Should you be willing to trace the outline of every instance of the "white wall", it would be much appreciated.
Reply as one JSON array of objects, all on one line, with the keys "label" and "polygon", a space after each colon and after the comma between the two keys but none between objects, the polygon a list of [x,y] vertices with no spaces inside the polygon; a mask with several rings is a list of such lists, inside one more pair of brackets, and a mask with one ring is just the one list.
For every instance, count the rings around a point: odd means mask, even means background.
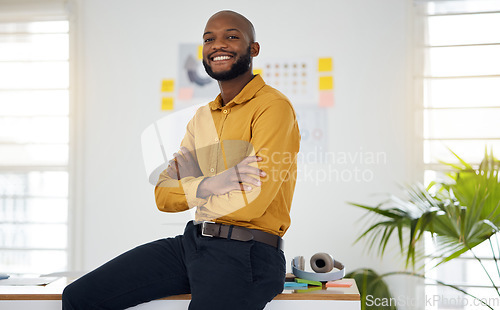
[{"label": "white wall", "polygon": [[[399,260],[389,255],[382,260],[374,256],[366,256],[363,243],[352,245],[364,226],[360,218],[364,213],[345,202],[379,202],[384,196],[370,196],[377,193],[398,192],[397,184],[407,182],[412,176],[410,160],[412,151],[410,105],[411,57],[411,0],[265,1],[261,0],[234,2],[223,1],[105,0],[79,0],[76,9],[78,110],[83,130],[77,158],[82,165],[76,180],[81,187],[78,197],[78,221],[82,221],[81,247],[75,260],[82,263],[74,268],[92,269],[129,248],[145,242],[181,232],[188,215],[160,213],[155,207],[153,189],[146,179],[141,155],[140,134],[149,124],[165,115],[159,108],[159,83],[163,78],[176,77],[178,43],[200,42],[206,20],[214,13],[222,9],[232,9],[246,16],[254,23],[261,46],[261,57],[333,56],[335,64],[335,107],[328,110],[330,151],[340,154],[383,152],[386,161],[368,165],[333,165],[334,169],[353,171],[357,168],[373,171],[373,180],[366,182],[298,182],[293,204],[292,225],[285,237],[287,260],[298,254],[309,257],[319,251],[330,252],[350,270],[360,267],[370,267],[379,272],[392,271],[400,267]],[[393,290],[407,295],[410,289],[406,282],[393,282]],[[307,169],[327,169],[327,166],[316,166]]]}]

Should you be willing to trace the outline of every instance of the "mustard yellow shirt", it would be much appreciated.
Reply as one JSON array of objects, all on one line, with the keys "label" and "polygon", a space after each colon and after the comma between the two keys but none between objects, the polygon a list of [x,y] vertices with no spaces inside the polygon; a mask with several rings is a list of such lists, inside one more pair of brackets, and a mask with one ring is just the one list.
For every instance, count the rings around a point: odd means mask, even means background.
[{"label": "mustard yellow shirt", "polygon": [[[296,181],[297,168],[296,157],[299,150],[300,138],[299,130],[294,109],[288,99],[277,90],[265,84],[260,75],[256,75],[233,100],[223,106],[220,93],[216,99],[198,110],[187,126],[186,133],[181,145],[189,149],[197,160],[203,175],[199,177],[184,177],[180,181],[172,179],[163,171],[155,188],[156,203],[159,210],[167,212],[181,212],[196,206],[195,221],[211,220],[219,223],[230,224],[261,230],[278,235],[283,236],[290,225],[290,209]],[[263,161],[251,164],[266,172],[266,177],[260,178],[262,182],[261,187],[254,187],[249,191],[232,191],[223,195],[212,195],[205,199],[197,197],[197,190],[200,183],[204,178],[214,176],[234,166],[250,154],[262,157]]]}]

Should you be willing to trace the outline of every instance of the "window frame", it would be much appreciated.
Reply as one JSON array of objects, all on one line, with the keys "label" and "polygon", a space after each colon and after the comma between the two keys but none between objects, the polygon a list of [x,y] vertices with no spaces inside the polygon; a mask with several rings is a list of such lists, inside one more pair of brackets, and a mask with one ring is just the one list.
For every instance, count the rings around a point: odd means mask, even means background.
[{"label": "window frame", "polygon": [[[500,45],[500,40],[494,43],[480,44],[464,44],[432,46],[428,44],[428,32],[427,21],[428,17],[500,13],[500,11],[492,11],[444,13],[432,14],[428,13],[426,7],[429,3],[436,2],[446,2],[452,0],[428,0],[422,1],[414,0],[415,5],[414,8],[415,12],[413,24],[415,28],[414,35],[414,107],[413,111],[415,122],[415,131],[416,139],[420,142],[416,148],[418,152],[414,159],[416,164],[417,175],[416,179],[424,184],[424,176],[427,171],[434,171],[440,173],[449,171],[448,167],[439,163],[427,163],[425,160],[425,146],[426,141],[437,140],[442,141],[457,140],[461,141],[470,140],[478,141],[487,140],[491,140],[500,141],[500,136],[492,138],[478,137],[471,138],[441,139],[435,139],[424,136],[425,124],[424,120],[426,111],[442,109],[444,110],[473,109],[500,109],[500,102],[497,106],[491,107],[475,107],[471,106],[465,107],[453,107],[439,108],[426,106],[425,90],[426,86],[426,82],[430,79],[450,79],[471,78],[478,79],[491,77],[500,78],[500,73],[492,75],[445,76],[433,77],[424,73],[429,72],[429,49],[433,48],[479,46],[483,46]],[[466,284],[459,284],[458,287],[469,289],[480,288],[493,289],[493,285],[488,282],[488,285],[480,285],[470,283]],[[470,261],[478,262],[473,258],[469,257],[457,257],[453,261],[466,263]],[[428,281],[424,281],[424,290],[427,294],[429,287],[436,287],[441,285]],[[435,268],[429,273],[426,269],[425,274],[430,276],[434,280],[439,271]],[[494,259],[490,257],[480,257],[480,259],[487,261],[493,261]],[[442,309],[437,305],[432,304],[431,309]],[[473,162],[472,165],[479,165],[479,162]],[[430,296],[426,295],[426,299]],[[428,261],[424,263],[427,265]]]},{"label": "window frame", "polygon": [[68,181],[67,208],[68,216],[66,222],[67,228],[66,265],[68,270],[80,270],[82,266],[82,220],[83,213],[81,208],[82,204],[83,169],[81,155],[78,151],[83,143],[82,129],[83,123],[83,109],[78,103],[77,99],[81,94],[77,72],[80,69],[77,62],[78,30],[78,25],[76,17],[77,1],[71,0],[45,0],[37,1],[21,0],[17,2],[0,4],[1,11],[0,22],[30,22],[63,20],[68,22],[68,45],[69,50],[68,61],[68,71],[69,84],[67,89],[69,106],[68,113],[68,161],[66,166],[4,166],[1,172],[34,171],[48,170],[52,171],[63,170],[68,172]]}]

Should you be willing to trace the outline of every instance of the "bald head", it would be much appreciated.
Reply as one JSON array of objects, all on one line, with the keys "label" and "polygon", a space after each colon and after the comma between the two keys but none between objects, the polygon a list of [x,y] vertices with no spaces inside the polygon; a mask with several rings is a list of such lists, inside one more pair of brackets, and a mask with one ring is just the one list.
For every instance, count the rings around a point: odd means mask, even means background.
[{"label": "bald head", "polygon": [[208,74],[219,82],[243,78],[247,82],[253,77],[252,68],[252,58],[259,54],[260,46],[258,42],[255,42],[255,33],[254,28],[251,22],[241,14],[231,11],[220,11],[209,18],[206,24],[203,36],[203,64]]},{"label": "bald head", "polygon": [[207,26],[211,21],[221,18],[226,18],[232,21],[235,25],[239,26],[241,32],[248,36],[250,42],[255,42],[255,30],[253,24],[244,16],[236,12],[228,10],[224,10],[218,12],[211,16],[207,22]]}]

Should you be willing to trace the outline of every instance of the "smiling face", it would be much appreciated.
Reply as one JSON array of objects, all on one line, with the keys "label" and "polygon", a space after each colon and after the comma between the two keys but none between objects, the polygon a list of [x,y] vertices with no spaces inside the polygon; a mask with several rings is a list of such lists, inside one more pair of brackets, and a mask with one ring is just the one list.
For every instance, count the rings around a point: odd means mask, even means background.
[{"label": "smiling face", "polygon": [[254,34],[253,27],[249,21],[238,13],[227,11],[222,11],[212,16],[208,21],[204,32],[203,39],[204,43],[203,48],[203,64],[208,74],[213,78],[219,81],[225,81],[230,80],[251,71],[251,58],[257,56],[259,51],[259,47],[258,43],[254,42]]}]

